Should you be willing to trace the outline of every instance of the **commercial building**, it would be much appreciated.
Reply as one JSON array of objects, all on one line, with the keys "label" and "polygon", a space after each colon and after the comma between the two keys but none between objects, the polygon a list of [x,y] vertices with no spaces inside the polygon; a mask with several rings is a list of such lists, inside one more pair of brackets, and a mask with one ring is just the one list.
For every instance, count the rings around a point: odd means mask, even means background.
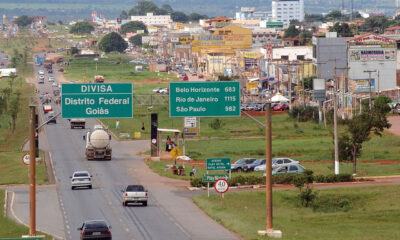
[{"label": "commercial building", "polygon": [[350,92],[357,93],[369,92],[369,84],[371,84],[371,92],[377,92],[396,89],[396,59],[397,52],[396,41],[388,38],[371,33],[368,33],[363,35],[349,39],[346,41],[348,45],[348,60],[350,84]]},{"label": "commercial building", "polygon": [[148,26],[151,25],[168,26],[170,22],[171,20],[172,22],[170,15],[153,15],[153,13],[147,13],[147,15],[145,16],[131,16],[131,21],[140,21],[144,23],[144,24]]},{"label": "commercial building", "polygon": [[236,20],[268,20],[272,18],[272,12],[256,12],[255,7],[241,7],[241,8],[240,12],[236,12],[235,17]]},{"label": "commercial building", "polygon": [[[346,41],[350,37],[337,37],[337,33],[330,33],[323,37],[313,37],[312,41],[313,45],[313,61],[316,71],[317,77],[327,79],[325,80],[333,79],[335,75],[335,60],[336,62],[336,67],[342,69],[347,67],[347,45]],[[340,74],[339,72],[336,73]]]},{"label": "commercial building", "polygon": [[300,22],[304,20],[304,0],[273,0],[272,3],[272,17],[274,21],[283,22],[285,26],[289,25],[291,20],[296,20],[300,21]]}]

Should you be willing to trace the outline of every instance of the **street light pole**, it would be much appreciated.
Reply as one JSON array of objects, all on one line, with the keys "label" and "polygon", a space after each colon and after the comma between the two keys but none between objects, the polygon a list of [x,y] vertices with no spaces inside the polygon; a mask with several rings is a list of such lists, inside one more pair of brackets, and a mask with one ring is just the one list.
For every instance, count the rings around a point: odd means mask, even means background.
[{"label": "street light pole", "polygon": [[35,125],[36,123],[36,119],[35,112],[36,108],[32,103],[30,106],[30,133],[29,137],[30,143],[30,161],[29,166],[30,196],[30,226],[29,233],[32,237],[36,235],[36,187],[35,178],[36,152],[37,150],[35,144],[35,137],[36,129]]},{"label": "street light pole", "polygon": [[371,81],[372,81],[371,77],[371,73],[374,72],[376,72],[376,70],[365,70],[363,71],[369,74],[369,107],[371,110],[372,106],[372,85]]}]

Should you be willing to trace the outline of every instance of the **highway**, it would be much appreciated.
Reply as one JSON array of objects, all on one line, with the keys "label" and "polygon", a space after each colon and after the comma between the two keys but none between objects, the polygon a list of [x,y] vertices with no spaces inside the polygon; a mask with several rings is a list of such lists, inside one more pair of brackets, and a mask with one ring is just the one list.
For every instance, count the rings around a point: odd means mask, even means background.
[{"label": "highway", "polygon": [[[205,239],[238,239],[236,235],[230,232],[206,216],[186,197],[179,196],[169,188],[158,185],[146,186],[146,177],[142,173],[146,168],[141,158],[132,153],[146,150],[147,145],[133,143],[134,151],[124,143],[112,140],[113,155],[111,161],[86,161],[85,156],[85,142],[83,138],[88,129],[70,129],[69,121],[58,116],[56,124],[49,124],[43,127],[49,143],[50,153],[55,171],[59,203],[63,214],[66,239],[79,239],[79,233],[77,229],[85,220],[96,219],[106,220],[112,227],[112,233],[114,239]],[[149,202],[147,207],[138,206],[123,207],[121,201],[122,195],[121,191],[127,184],[141,184],[149,189]],[[69,178],[76,170],[88,170],[93,176],[93,189],[80,189],[72,191]],[[40,92],[52,95],[53,88],[48,81],[48,75],[46,71],[45,84],[37,85]],[[92,128],[98,122],[94,119],[87,119],[86,128]],[[56,113],[62,110],[52,101],[52,106]],[[38,109],[42,117],[46,118],[40,105]],[[43,67],[35,66],[36,74]],[[141,173],[132,177],[134,171]],[[54,73],[55,80],[56,82],[58,73]]]}]

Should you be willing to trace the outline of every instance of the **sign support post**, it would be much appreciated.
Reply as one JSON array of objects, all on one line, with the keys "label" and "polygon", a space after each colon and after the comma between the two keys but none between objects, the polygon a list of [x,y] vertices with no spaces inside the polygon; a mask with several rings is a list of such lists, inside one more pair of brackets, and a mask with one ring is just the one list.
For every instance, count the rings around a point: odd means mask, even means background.
[{"label": "sign support post", "polygon": [[30,156],[31,156],[29,168],[29,178],[30,186],[29,184],[30,192],[30,222],[29,233],[32,237],[36,235],[36,188],[35,175],[36,159],[35,159],[37,148],[36,150],[35,141],[36,126],[35,128],[36,120],[36,116],[35,112],[36,108],[32,103],[30,106],[30,139],[29,137],[30,145]]}]

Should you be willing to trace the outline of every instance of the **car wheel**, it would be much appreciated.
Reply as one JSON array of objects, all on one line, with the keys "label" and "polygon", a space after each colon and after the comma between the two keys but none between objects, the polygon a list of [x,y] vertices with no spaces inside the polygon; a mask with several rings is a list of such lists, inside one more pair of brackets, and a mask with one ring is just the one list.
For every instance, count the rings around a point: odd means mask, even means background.
[{"label": "car wheel", "polygon": [[142,206],[147,206],[147,201],[146,201],[142,203],[144,205]]},{"label": "car wheel", "polygon": [[242,170],[243,169],[239,168],[238,167],[237,172],[242,172]]},{"label": "car wheel", "polygon": [[73,190],[76,188],[73,186],[70,188]]},{"label": "car wheel", "polygon": [[89,189],[92,189],[92,185],[91,186],[90,184]]}]

